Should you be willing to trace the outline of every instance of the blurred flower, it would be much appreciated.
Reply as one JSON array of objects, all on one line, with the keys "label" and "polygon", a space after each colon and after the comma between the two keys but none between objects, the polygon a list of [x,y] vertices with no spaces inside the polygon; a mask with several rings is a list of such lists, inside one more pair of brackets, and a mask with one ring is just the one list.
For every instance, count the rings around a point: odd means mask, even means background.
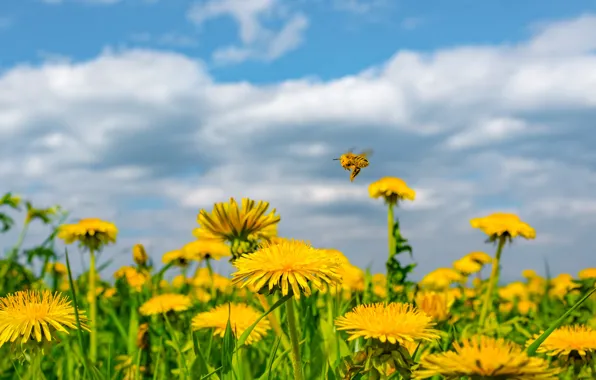
[{"label": "blurred flower", "polygon": [[204,289],[202,288],[194,288],[193,290],[192,288],[190,295],[192,298],[200,303],[206,303],[208,302],[212,299],[211,294]]},{"label": "blurred flower", "polygon": [[360,305],[344,315],[337,318],[335,324],[338,330],[347,332],[350,336],[348,341],[362,337],[366,339],[372,338],[384,342],[404,344],[408,342],[420,340],[431,341],[439,338],[438,331],[433,328],[435,324],[431,317],[408,303],[377,303],[368,305]]},{"label": "blurred flower", "polygon": [[115,358],[118,363],[114,367],[114,371],[121,373],[121,380],[135,380],[139,378],[147,369],[143,366],[137,366],[133,361],[133,357],[126,355],[120,355]]},{"label": "blurred flower", "polygon": [[132,249],[132,253],[134,262],[138,265],[142,267],[147,266],[148,256],[145,249],[145,247],[141,244],[135,244]]},{"label": "blurred flower", "polygon": [[581,280],[594,279],[596,278],[596,268],[587,268],[580,270],[578,274],[578,278]]},{"label": "blurred flower", "polygon": [[114,277],[117,279],[124,279],[129,286],[137,292],[140,292],[145,284],[150,278],[149,273],[143,270],[128,266],[123,266],[114,273]]},{"label": "blurred flower", "polygon": [[237,240],[256,241],[262,239],[267,240],[277,235],[277,225],[280,220],[280,216],[275,215],[276,210],[274,208],[269,214],[265,214],[269,206],[268,202],[260,201],[257,203],[253,200],[244,197],[240,208],[233,197],[229,202],[221,202],[215,204],[213,210],[209,212],[203,209],[198,214],[197,221],[200,227],[194,230],[195,236],[199,239],[207,239],[222,240],[230,242]]},{"label": "blurred flower", "polygon": [[141,314],[146,316],[162,314],[170,312],[179,312],[188,310],[193,305],[190,297],[184,295],[171,293],[169,294],[165,294],[154,296],[144,303],[139,310]]},{"label": "blurred flower", "polygon": [[231,284],[231,280],[217,273],[210,274],[209,269],[207,268],[200,268],[195,274],[191,280],[191,284],[196,287],[211,288],[212,286],[217,290],[223,293],[228,293],[232,291]]},{"label": "blurred flower", "polygon": [[497,339],[481,336],[476,336],[470,339],[466,339],[459,343],[454,343],[454,351],[450,351],[427,355],[421,359],[419,367],[413,374],[413,379],[425,379],[438,375],[447,380],[457,380],[465,376],[474,379],[485,379],[536,380],[557,379],[555,371],[548,368],[548,364],[544,359],[533,357],[528,357],[519,345],[502,339]]},{"label": "blurred flower", "polygon": [[162,257],[162,262],[167,265],[168,264],[173,264],[182,267],[186,267],[192,261],[196,259],[196,256],[192,252],[179,249],[177,250],[173,250],[165,253]]},{"label": "blurred flower", "polygon": [[233,263],[238,270],[233,275],[232,284],[238,284],[243,282],[242,286],[253,285],[258,290],[267,286],[270,291],[278,287],[284,296],[291,292],[298,300],[302,292],[306,297],[311,294],[311,285],[320,290],[326,285],[331,286],[342,283],[338,272],[340,264],[337,259],[316,248],[302,241],[292,240],[276,244],[272,243],[265,243],[254,253],[241,257]]},{"label": "blurred flower", "polygon": [[66,224],[59,227],[58,238],[64,240],[65,244],[71,244],[77,240],[80,244],[80,245],[91,250],[99,250],[105,245],[116,242],[118,231],[117,227],[112,223],[95,218],[89,218],[85,219],[81,219],[77,224]]},{"label": "blurred flower", "polygon": [[416,193],[414,190],[407,186],[406,182],[399,178],[393,177],[384,177],[370,184],[368,190],[371,198],[376,198],[383,197],[386,203],[391,204],[397,204],[397,202],[406,199],[411,201],[415,200]]},{"label": "blurred flower", "polygon": [[438,322],[446,321],[450,315],[450,309],[455,300],[454,296],[448,293],[426,292],[419,292],[414,299],[417,307]]},{"label": "blurred flower", "polygon": [[382,273],[378,273],[373,275],[371,280],[373,287],[373,293],[378,297],[384,299],[386,298],[387,292],[386,275]]},{"label": "blurred flower", "polygon": [[514,304],[513,302],[507,301],[508,302],[503,302],[499,303],[499,312],[504,313],[502,314],[507,314],[511,312],[513,310]]},{"label": "blurred flower", "polygon": [[480,263],[472,259],[467,256],[465,256],[453,262],[453,268],[464,275],[470,275],[481,271],[484,266]]},{"label": "blurred flower", "polygon": [[477,262],[483,265],[489,264],[492,263],[493,259],[491,256],[484,252],[480,251],[475,251],[463,256],[469,259]]},{"label": "blurred flower", "polygon": [[493,214],[483,217],[471,219],[470,223],[472,227],[480,229],[494,241],[499,237],[504,236],[509,239],[519,236],[529,239],[534,239],[536,235],[535,230],[528,224],[520,220],[520,219],[517,215],[509,213],[493,213]]},{"label": "blurred flower", "polygon": [[452,283],[465,281],[465,277],[453,269],[449,268],[439,268],[427,274],[418,284],[422,287],[426,287],[438,289],[443,289],[449,287]]},{"label": "blurred flower", "polygon": [[559,298],[564,298],[568,294],[577,286],[574,282],[573,278],[570,274],[562,273],[550,280],[550,284],[549,295]]},{"label": "blurred flower", "polygon": [[34,208],[30,201],[25,201],[26,211],[25,224],[28,224],[34,220],[39,219],[43,224],[47,224],[51,222],[53,216],[55,216],[60,210],[60,206],[54,206],[47,208],[42,209]]},{"label": "blurred flower", "polygon": [[190,282],[190,279],[189,279],[183,275],[178,275],[173,278],[171,283],[174,288],[179,289]]},{"label": "blurred flower", "polygon": [[[8,342],[15,342],[19,337],[22,344],[30,340],[41,342],[43,338],[50,342],[56,331],[68,333],[67,328],[76,329],[76,321],[75,310],[68,298],[57,292],[52,294],[49,290],[42,291],[20,291],[0,298],[0,347]],[[88,331],[87,319],[83,312],[79,310],[79,317],[81,328]]]},{"label": "blurred flower", "polygon": [[[225,336],[226,327],[229,320],[233,333],[237,340],[257,319],[261,317],[262,313],[245,304],[231,303],[217,306],[209,311],[197,314],[192,320],[192,328],[194,331],[202,329],[214,329],[214,335],[218,335],[221,337]],[[269,320],[263,318],[255,327],[249,335],[245,344],[252,344],[262,339],[267,333],[270,328]]]},{"label": "blurred flower", "polygon": [[517,309],[521,315],[527,315],[530,313],[535,313],[537,310],[537,305],[535,302],[528,300],[519,300],[517,304]]},{"label": "blurred flower", "polygon": [[527,279],[529,280],[534,278],[539,277],[535,270],[529,269],[527,269],[522,271],[522,276]]},{"label": "blurred flower", "polygon": [[516,299],[527,299],[529,295],[528,290],[525,284],[521,282],[517,281],[516,282],[512,282],[498,289],[498,293],[499,297],[507,300],[512,301]]},{"label": "blurred flower", "polygon": [[61,263],[57,262],[55,263],[48,263],[45,268],[46,272],[51,274],[60,277],[66,276],[68,272],[66,265],[65,265]]},{"label": "blurred flower", "polygon": [[230,247],[220,240],[198,240],[188,243],[181,248],[188,257],[192,257],[196,261],[200,261],[206,259],[211,259],[218,260],[225,256],[231,256]]},{"label": "blurred flower", "polygon": [[[584,325],[573,325],[571,326],[562,326],[558,328],[548,336],[544,342],[537,348],[537,353],[544,353],[550,356],[567,357],[580,357],[586,360],[586,356],[590,356],[596,352],[596,330]],[[533,340],[528,341],[527,345],[529,345],[539,337],[539,334],[536,334]]]}]

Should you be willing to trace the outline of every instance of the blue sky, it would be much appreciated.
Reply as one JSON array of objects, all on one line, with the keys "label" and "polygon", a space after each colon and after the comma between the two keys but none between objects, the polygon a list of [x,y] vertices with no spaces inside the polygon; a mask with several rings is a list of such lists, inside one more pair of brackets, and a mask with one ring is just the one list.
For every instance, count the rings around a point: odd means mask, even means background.
[{"label": "blue sky", "polygon": [[[596,167],[594,118],[596,114],[596,1],[453,1],[449,2],[325,0],[215,0],[194,2],[155,0],[6,0],[0,6],[0,138],[12,144],[0,152],[0,181],[42,205],[60,203],[73,212],[73,218],[96,216],[115,221],[122,231],[119,243],[108,252],[119,266],[131,260],[126,253],[136,242],[146,243],[155,259],[190,240],[198,210],[233,196],[268,200],[283,215],[280,230],[284,236],[311,240],[316,245],[342,249],[355,264],[382,271],[385,248],[384,206],[367,197],[367,184],[385,175],[404,177],[419,193],[418,199],[399,210],[405,235],[411,239],[419,266],[416,278],[473,250],[493,250],[478,232],[470,229],[468,219],[494,211],[513,211],[538,229],[537,241],[516,243],[505,259],[505,278],[516,279],[525,267],[542,272],[546,259],[555,272],[571,272],[595,264],[591,236],[596,224]],[[352,146],[375,149],[371,164],[353,184],[331,159]],[[27,244],[33,244],[45,231],[35,227]],[[9,246],[16,235],[3,235],[0,245]]]}]

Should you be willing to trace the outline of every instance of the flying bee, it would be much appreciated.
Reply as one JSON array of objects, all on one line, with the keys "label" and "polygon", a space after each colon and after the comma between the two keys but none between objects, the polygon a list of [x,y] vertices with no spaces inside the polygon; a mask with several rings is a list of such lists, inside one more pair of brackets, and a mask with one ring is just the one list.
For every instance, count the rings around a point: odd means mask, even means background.
[{"label": "flying bee", "polygon": [[368,157],[371,156],[373,151],[370,149],[364,151],[358,154],[352,152],[355,149],[350,149],[349,151],[343,154],[338,158],[332,160],[339,160],[342,167],[346,170],[351,171],[350,180],[351,182],[354,181],[355,177],[360,173],[361,169],[367,167],[369,164]]}]

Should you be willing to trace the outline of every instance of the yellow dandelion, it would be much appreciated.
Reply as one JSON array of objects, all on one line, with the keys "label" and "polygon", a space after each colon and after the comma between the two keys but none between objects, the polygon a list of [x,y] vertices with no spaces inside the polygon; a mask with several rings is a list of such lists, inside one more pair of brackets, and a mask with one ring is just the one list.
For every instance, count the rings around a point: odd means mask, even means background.
[{"label": "yellow dandelion", "polygon": [[439,332],[433,328],[435,324],[430,316],[408,303],[378,303],[374,304],[357,306],[351,311],[336,319],[335,324],[338,330],[347,332],[350,336],[349,341],[362,337],[366,339],[372,338],[384,342],[404,344],[408,342],[421,340],[426,341],[431,341],[439,338]]},{"label": "yellow dandelion", "polygon": [[46,266],[46,272],[50,273],[59,277],[65,276],[68,272],[66,265],[65,265],[61,263],[57,262],[55,263],[48,263]]},{"label": "yellow dandelion", "polygon": [[525,284],[521,282],[517,281],[516,282],[512,282],[498,289],[498,295],[503,299],[512,301],[516,299],[526,299],[530,296],[527,288]]},{"label": "yellow dandelion", "polygon": [[[537,350],[538,353],[544,353],[550,356],[579,356],[583,358],[596,352],[596,330],[584,325],[573,325],[571,326],[562,326],[558,328],[547,337]],[[538,334],[534,336],[534,340],[540,335]],[[530,345],[534,341],[530,341],[526,344]]]},{"label": "yellow dandelion", "polygon": [[[76,329],[76,322],[75,309],[70,300],[58,292],[53,294],[48,290],[42,291],[20,291],[0,298],[0,347],[8,342],[15,342],[18,338],[23,343],[33,339],[40,343],[44,337],[48,341],[52,341],[54,331],[68,333],[67,328]],[[83,330],[90,331],[86,325],[87,319],[83,312],[79,310],[79,319]]]},{"label": "yellow dandelion", "polygon": [[92,250],[97,250],[105,245],[116,242],[118,231],[117,227],[112,223],[96,218],[87,218],[85,219],[81,219],[78,223],[72,224],[68,224],[60,226],[58,232],[58,238],[64,240],[65,244],[71,244],[77,240],[82,246]]},{"label": "yellow dandelion", "polygon": [[510,239],[520,236],[527,239],[534,239],[536,235],[535,230],[528,224],[520,220],[520,219],[517,215],[509,213],[493,213],[493,214],[483,217],[471,219],[470,223],[473,228],[477,228],[481,230],[493,240],[499,237],[504,236]]},{"label": "yellow dandelion", "polygon": [[578,276],[579,279],[581,280],[596,279],[596,268],[586,268],[584,269],[579,271]]},{"label": "yellow dandelion", "polygon": [[188,243],[182,247],[182,251],[187,255],[194,258],[194,260],[199,261],[206,259],[220,260],[222,257],[231,256],[230,247],[220,240],[202,240],[199,240]]},{"label": "yellow dandelion", "polygon": [[459,282],[463,282],[466,280],[465,277],[453,269],[449,268],[439,268],[429,273],[420,281],[419,285],[422,287],[428,287],[432,288],[441,289],[449,287],[453,283]]},{"label": "yellow dandelion", "polygon": [[527,315],[531,313],[535,313],[537,310],[537,305],[535,302],[528,300],[520,300],[517,304],[517,309],[521,315]]},{"label": "yellow dandelion", "polygon": [[475,251],[463,256],[484,265],[492,263],[493,259],[490,255],[484,252],[480,251]]},{"label": "yellow dandelion", "polygon": [[[229,320],[234,336],[238,338],[263,314],[246,304],[231,303],[217,306],[209,311],[197,314],[192,320],[191,325],[193,330],[207,329],[214,328],[214,334],[223,337],[225,334],[227,324]],[[262,339],[267,333],[270,328],[269,320],[263,318],[248,336],[246,344],[252,344]]]},{"label": "yellow dandelion", "polygon": [[149,272],[139,270],[135,268],[128,266],[123,266],[114,273],[114,277],[117,279],[124,279],[129,286],[136,291],[140,292],[145,284],[149,281],[150,277]]},{"label": "yellow dandelion", "polygon": [[171,312],[180,312],[188,310],[192,305],[192,301],[190,297],[184,295],[169,293],[170,294],[165,294],[154,296],[144,303],[139,310],[141,314],[146,316],[155,315]]},{"label": "yellow dandelion", "polygon": [[388,204],[395,204],[399,201],[406,200],[414,201],[416,196],[416,192],[408,186],[404,180],[394,177],[384,177],[370,184],[368,190],[371,198],[376,198],[383,197]]},{"label": "yellow dandelion", "polygon": [[135,244],[133,247],[132,251],[133,259],[136,264],[140,266],[145,266],[147,265],[148,257],[147,253],[143,244]]},{"label": "yellow dandelion", "polygon": [[339,263],[336,259],[302,241],[292,240],[276,244],[272,243],[265,243],[254,253],[241,257],[233,263],[238,270],[233,275],[232,283],[236,285],[242,283],[242,286],[253,286],[258,291],[266,286],[270,291],[277,287],[281,289],[282,296],[291,293],[299,300],[301,293],[307,296],[311,295],[311,285],[318,290],[323,290],[325,285],[332,286],[342,283],[339,274]]},{"label": "yellow dandelion", "polygon": [[466,256],[456,260],[453,264],[453,268],[464,275],[468,275],[480,272],[484,266],[482,264]]},{"label": "yellow dandelion", "polygon": [[216,203],[212,211],[200,210],[197,220],[200,227],[194,230],[195,236],[200,239],[206,239],[223,240],[231,242],[235,240],[245,240],[254,241],[262,239],[267,240],[277,235],[277,225],[280,220],[280,216],[275,215],[276,210],[274,208],[268,215],[266,213],[270,203],[261,201],[258,202],[244,197],[240,208],[234,198],[230,198],[230,202],[224,202]]},{"label": "yellow dandelion", "polygon": [[146,349],[149,345],[149,324],[147,323],[143,323],[139,325],[136,338],[136,342],[135,343],[138,348],[142,350],[142,349]]},{"label": "yellow dandelion", "polygon": [[557,379],[556,371],[549,368],[545,360],[535,357],[528,357],[521,347],[514,343],[501,339],[496,339],[483,336],[476,336],[454,344],[454,350],[441,353],[430,354],[421,359],[419,367],[413,374],[413,379],[425,379],[438,375],[447,380],[458,380],[464,376],[474,379],[493,379],[498,380],[502,379],[515,380],[538,380]]},{"label": "yellow dandelion", "polygon": [[191,280],[191,284],[196,287],[211,288],[212,286],[217,290],[221,292],[228,293],[232,290],[231,283],[230,279],[221,275],[217,273],[210,273],[208,268],[200,268],[195,274]]},{"label": "yellow dandelion", "polygon": [[450,318],[450,309],[456,298],[451,294],[446,292],[442,293],[432,292],[419,292],[415,298],[415,303],[417,307],[435,320],[441,322]]},{"label": "yellow dandelion", "polygon": [[173,250],[165,253],[162,257],[162,262],[167,265],[168,264],[173,264],[182,267],[188,266],[190,262],[196,260],[197,257],[192,252],[181,249]]},{"label": "yellow dandelion", "polygon": [[535,270],[530,269],[526,269],[522,271],[522,276],[526,279],[530,280],[534,278],[539,277]]}]

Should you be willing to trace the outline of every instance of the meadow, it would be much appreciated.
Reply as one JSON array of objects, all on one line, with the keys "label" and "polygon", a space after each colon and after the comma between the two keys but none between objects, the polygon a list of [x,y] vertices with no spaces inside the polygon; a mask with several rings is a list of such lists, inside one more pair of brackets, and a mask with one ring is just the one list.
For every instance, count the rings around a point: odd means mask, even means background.
[{"label": "meadow", "polygon": [[[18,229],[18,241],[2,241],[6,251],[0,265],[0,379],[300,379],[596,379],[596,287],[596,268],[586,268],[578,273],[543,277],[531,270],[523,271],[524,280],[499,286],[500,257],[514,253],[516,239],[541,239],[531,225],[515,214],[497,213],[472,219],[469,227],[478,230],[478,239],[486,240],[486,252],[465,252],[448,268],[436,268],[417,283],[410,280],[415,264],[404,265],[403,258],[416,253],[400,230],[399,213],[401,203],[415,201],[416,193],[400,178],[385,177],[369,185],[369,195],[387,206],[387,236],[386,273],[376,273],[354,266],[343,253],[330,247],[316,247],[307,242],[278,236],[277,227],[282,217],[265,201],[232,199],[214,205],[211,210],[198,210],[196,225],[188,227],[197,239],[165,252],[148,252],[140,243],[131,248],[129,264],[110,274],[96,260],[103,248],[117,241],[119,231],[115,223],[91,217],[73,222],[60,207],[39,208],[16,194],[6,193],[0,200],[0,232]],[[22,249],[29,226],[39,222],[47,228],[47,238],[34,248]],[[90,268],[84,273],[74,277],[70,263],[73,255],[85,255]],[[229,260],[235,269],[229,278],[213,272],[213,261]],[[24,213],[24,225],[15,224],[16,213]],[[63,241],[68,249],[59,252],[54,243]],[[484,267],[491,275],[480,276]],[[159,263],[150,258],[162,256]]]}]

